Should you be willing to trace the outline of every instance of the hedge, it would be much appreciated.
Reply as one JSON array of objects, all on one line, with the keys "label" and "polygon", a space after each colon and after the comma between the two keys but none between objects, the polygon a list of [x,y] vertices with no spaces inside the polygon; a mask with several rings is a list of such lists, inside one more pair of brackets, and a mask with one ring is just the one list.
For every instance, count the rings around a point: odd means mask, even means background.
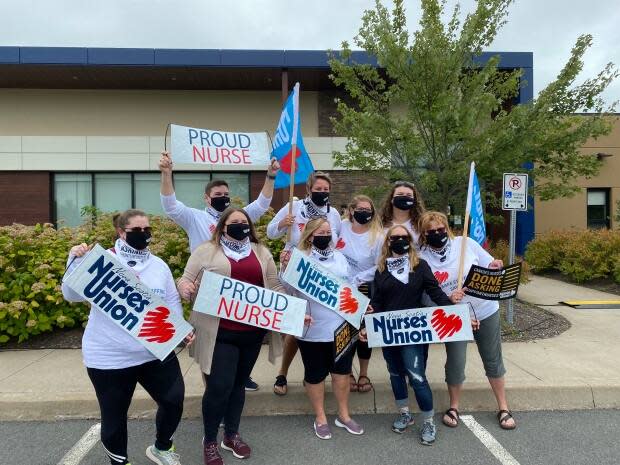
[{"label": "hedge", "polygon": [[[85,303],[71,304],[64,300],[61,291],[61,282],[65,270],[68,250],[74,245],[84,242],[90,244],[97,242],[106,248],[112,246],[114,239],[114,231],[111,221],[111,214],[104,214],[88,209],[84,224],[74,228],[64,227],[57,229],[51,224],[41,224],[34,226],[15,225],[0,227],[0,344],[16,337],[19,343],[32,336],[58,328],[69,328],[85,324],[90,308]],[[180,276],[189,257],[189,249],[186,235],[182,229],[166,217],[150,216],[150,222],[154,238],[150,247],[153,253],[168,263],[175,278]],[[265,233],[266,226],[274,214],[271,209],[256,226],[259,235],[271,249],[277,259],[283,246],[282,241],[267,240]]]},{"label": "hedge", "polygon": [[620,230],[599,229],[595,230],[550,231],[542,234],[529,243],[526,251],[525,258],[535,273],[542,273],[554,271],[559,272],[577,283],[585,282],[597,278],[609,278],[620,284]]}]

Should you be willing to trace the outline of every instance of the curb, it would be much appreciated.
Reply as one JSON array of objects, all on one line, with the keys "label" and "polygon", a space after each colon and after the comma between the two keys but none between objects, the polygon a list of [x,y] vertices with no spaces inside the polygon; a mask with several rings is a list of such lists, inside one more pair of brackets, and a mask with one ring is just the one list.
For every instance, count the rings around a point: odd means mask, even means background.
[{"label": "curb", "polygon": [[[506,388],[511,410],[519,411],[550,410],[596,409],[620,408],[620,385],[594,385],[578,384],[557,386],[540,384],[533,386],[518,386]],[[93,392],[76,392],[72,393],[38,395],[33,398],[33,393],[0,393],[0,421],[46,421],[70,419],[99,418],[99,408]],[[267,387],[259,391],[247,393],[244,415],[251,416],[294,415],[311,414],[312,410],[302,386],[298,383],[289,383],[289,393],[285,396],[277,396]],[[389,383],[377,383],[373,391],[366,393],[351,393],[349,405],[352,414],[392,413],[396,410]],[[485,411],[495,411],[497,406],[488,384],[472,383],[464,386],[460,411],[464,412]],[[138,391],[134,396],[129,412],[130,418],[154,418],[157,406],[144,391]],[[202,393],[194,391],[186,393],[183,418],[197,418],[201,416]],[[440,413],[448,404],[448,395],[444,384],[432,384],[435,408]],[[329,391],[326,396],[326,412],[331,413],[336,411],[334,396]],[[410,391],[410,405],[416,410],[414,397]]]}]

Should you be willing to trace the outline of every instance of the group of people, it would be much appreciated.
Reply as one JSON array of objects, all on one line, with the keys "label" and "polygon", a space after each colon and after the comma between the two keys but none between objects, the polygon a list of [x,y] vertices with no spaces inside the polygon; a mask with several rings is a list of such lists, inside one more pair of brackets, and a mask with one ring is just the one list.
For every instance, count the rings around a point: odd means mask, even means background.
[{"label": "group of people", "polygon": [[[357,287],[371,302],[366,312],[380,312],[470,302],[475,313],[472,317],[475,341],[498,406],[498,425],[506,430],[517,427],[505,397],[498,302],[467,297],[457,280],[462,240],[466,240],[464,273],[474,264],[497,269],[503,266],[473,240],[453,236],[444,213],[427,211],[415,186],[408,182],[395,182],[379,212],[370,198],[359,194],[353,198],[343,218],[328,202],[333,182],[327,173],[314,172],[307,181],[307,197],[285,206],[273,218],[266,229],[269,238],[287,237],[278,268],[270,251],[258,238],[253,224],[269,209],[279,162],[272,160],[259,198],[242,209],[231,205],[229,186],[224,180],[207,183],[204,195],[206,209],[189,208],[175,197],[170,154],[164,151],[160,160],[162,205],[166,214],[187,232],[191,254],[181,278],[174,282],[169,266],[148,251],[152,235],[147,215],[139,210],[128,210],[114,217],[117,240],[109,251],[167,303],[172,312],[182,313],[181,300],[193,301],[205,270],[268,289],[304,298],[281,279],[294,248],[318,261],[326,269]],[[113,465],[127,465],[127,413],[137,383],[141,384],[158,405],[155,443],[146,449],[146,456],[159,465],[181,464],[172,439],[183,412],[184,382],[175,352],[161,362],[93,304],[82,342],[83,357],[101,409],[101,442]],[[202,404],[204,434],[202,447],[205,465],[223,465],[222,449],[241,459],[251,456],[251,448],[238,433],[247,390],[257,388],[250,376],[266,335],[267,330],[193,311],[189,320],[195,331],[184,340],[203,375],[205,387]],[[334,360],[334,333],[345,319],[315,300],[308,300],[303,336],[270,334],[269,358],[272,363],[282,354],[281,366],[274,385],[275,394],[287,395],[287,372],[299,348],[304,368],[304,387],[314,412],[313,433],[323,441],[333,437],[324,406],[326,377],[330,375],[338,412],[333,425],[355,435],[364,434],[364,428],[349,415],[349,393],[373,390],[367,370],[372,351],[368,346],[364,327],[354,348]],[[420,437],[422,444],[433,445],[436,437],[433,396],[425,374],[428,355],[428,344],[382,347],[398,414],[391,427],[400,434],[415,422],[409,407],[407,381],[412,386],[422,418]],[[450,428],[458,427],[460,394],[464,379],[467,342],[448,342],[446,346],[445,377],[451,402],[441,421]],[[79,244],[70,249],[67,272],[71,272],[89,250],[88,244]],[[63,283],[63,294],[68,301],[85,300]],[[359,377],[355,378],[351,370],[355,353],[359,359]],[[218,432],[223,426],[223,437],[218,444]]]}]

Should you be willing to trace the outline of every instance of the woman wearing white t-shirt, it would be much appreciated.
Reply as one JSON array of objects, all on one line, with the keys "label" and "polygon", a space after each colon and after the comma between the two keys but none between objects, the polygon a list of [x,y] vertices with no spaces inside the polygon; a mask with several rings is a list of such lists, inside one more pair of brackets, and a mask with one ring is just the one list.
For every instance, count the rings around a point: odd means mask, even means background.
[{"label": "woman wearing white t-shirt", "polygon": [[[347,208],[336,247],[347,259],[349,267],[349,281],[358,287],[363,294],[370,298],[370,284],[373,280],[384,237],[382,228],[372,200],[364,195],[356,195]],[[350,391],[364,393],[372,390],[372,385],[368,375],[368,368],[372,350],[366,342],[358,341],[355,348],[359,359],[360,373],[357,381],[351,373],[350,386]]]},{"label": "woman wearing white t-shirt", "polygon": [[402,225],[412,233],[414,239],[414,243],[417,244],[419,236],[418,227],[418,222],[420,217],[425,210],[423,201],[415,185],[406,181],[397,181],[393,185],[385,200],[384,204],[381,211],[381,221],[385,230],[396,225]]},{"label": "woman wearing white t-shirt", "polygon": [[[289,214],[289,203],[281,208],[268,225],[266,231],[269,238],[274,240],[287,234],[287,240],[280,260],[287,260],[290,256],[290,249],[298,244],[305,228],[307,223],[313,219],[320,218],[326,219],[331,226],[332,238],[335,244],[341,227],[341,219],[338,211],[330,206],[329,197],[332,185],[332,181],[328,173],[317,171],[309,177],[306,185],[307,195],[305,199],[293,201],[292,214]],[[296,339],[290,335],[284,335],[283,355],[280,369],[276,377],[273,389],[275,394],[282,396],[286,394],[288,390],[287,379],[288,371],[298,349]],[[290,238],[287,232],[291,229]]]},{"label": "woman wearing white t-shirt", "polygon": [[[338,414],[334,425],[345,429],[351,434],[360,435],[364,432],[363,428],[350,417],[348,404],[349,392],[348,380],[352,367],[352,350],[345,353],[338,361],[334,361],[334,333],[345,320],[331,309],[292,290],[290,294],[296,294],[300,297],[308,300],[308,314],[312,319],[312,323],[297,340],[304,365],[304,385],[315,414],[314,431],[317,437],[325,440],[330,439],[332,435],[325,412],[324,404],[326,376],[331,375],[333,392],[336,399]],[[298,247],[300,251],[316,260],[324,267],[336,275],[346,279],[348,275],[348,266],[346,258],[339,251],[335,250],[332,238],[332,229],[327,219],[320,218],[309,221],[300,239]],[[282,270],[286,268],[289,256],[282,259]]]},{"label": "woman wearing white t-shirt", "polygon": [[[179,457],[173,446],[172,437],[180,421],[183,409],[184,391],[184,381],[176,355],[172,352],[165,360],[160,361],[123,329],[106,316],[103,310],[96,305],[92,305],[82,341],[83,360],[97,396],[101,413],[101,442],[113,465],[129,464],[127,456],[127,412],[138,382],[158,404],[156,419],[156,442],[145,451],[148,458],[160,465],[180,465]],[[164,261],[149,252],[148,245],[151,240],[151,231],[148,218],[144,212],[137,210],[128,210],[113,218],[118,237],[113,248],[108,250],[126,267],[134,272],[144,284],[163,299],[172,312],[182,315],[182,307],[171,271]],[[80,262],[89,249],[85,243],[71,248],[67,273],[71,272]],[[64,298],[72,303],[86,300],[63,283],[62,290]],[[192,343],[194,335],[186,337],[186,343]]]},{"label": "woman wearing white t-shirt", "polygon": [[[480,299],[465,295],[461,303],[471,303],[480,326],[474,333],[474,338],[484,365],[485,372],[497,401],[499,410],[497,416],[500,427],[504,429],[514,429],[516,424],[506,400],[504,375],[506,371],[502,360],[500,315],[498,302]],[[449,295],[458,287],[458,270],[463,236],[454,237],[449,227],[446,215],[439,212],[425,212],[420,219],[420,256],[428,262],[443,291]],[[445,368],[445,373],[450,399],[450,408],[444,413],[443,422],[446,426],[457,427],[459,422],[459,404],[462,385],[465,379],[465,370],[467,342],[453,342],[445,344],[447,357]],[[473,264],[488,268],[498,269],[503,267],[502,260],[495,259],[474,240],[467,237],[463,273],[465,277]]]}]

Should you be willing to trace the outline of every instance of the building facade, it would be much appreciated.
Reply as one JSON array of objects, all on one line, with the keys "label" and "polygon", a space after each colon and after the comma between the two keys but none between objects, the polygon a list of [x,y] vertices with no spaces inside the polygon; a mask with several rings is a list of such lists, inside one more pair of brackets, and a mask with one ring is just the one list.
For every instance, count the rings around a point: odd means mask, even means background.
[{"label": "building facade", "polygon": [[[324,51],[119,49],[84,48],[0,47],[0,224],[50,222],[72,225],[80,223],[80,209],[91,204],[107,212],[133,207],[155,214],[160,214],[158,158],[164,147],[164,135],[168,123],[227,131],[274,132],[283,101],[295,82],[301,82],[301,125],[305,143],[316,169],[328,171],[336,181],[331,204],[339,208],[362,188],[377,182],[377,178],[358,171],[344,171],[333,165],[332,151],[345,149],[346,139],[335,136],[330,121],[336,110],[334,98],[342,95],[329,78],[328,54]],[[215,177],[225,179],[231,184],[231,193],[245,201],[256,198],[264,180],[264,171],[209,171],[184,167],[175,172],[175,188],[180,199],[192,206],[201,207],[204,184]],[[506,69],[523,68],[525,84],[517,102],[526,102],[532,99],[532,53],[501,53],[501,67]],[[534,216],[532,211],[519,215],[518,250],[533,236]],[[354,52],[352,59],[359,63],[377,64],[364,52]],[[275,195],[273,206],[278,209],[287,200],[287,192],[281,191]],[[304,196],[303,186],[298,186],[296,195]],[[493,54],[487,53],[480,58],[484,61]]]}]

